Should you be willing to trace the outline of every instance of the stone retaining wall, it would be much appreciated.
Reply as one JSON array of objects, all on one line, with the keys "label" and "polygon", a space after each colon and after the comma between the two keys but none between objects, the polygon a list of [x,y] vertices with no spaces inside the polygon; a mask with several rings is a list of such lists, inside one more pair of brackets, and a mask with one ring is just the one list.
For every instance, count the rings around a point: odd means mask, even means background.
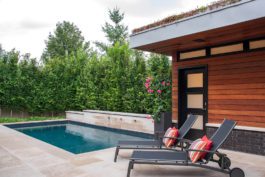
[{"label": "stone retaining wall", "polygon": [[83,112],[73,111],[67,111],[66,114],[66,119],[74,121],[86,123],[100,126],[114,128],[133,131],[146,133],[153,134],[154,132],[154,125],[151,119],[146,119],[147,115],[145,114],[124,113],[120,112],[99,111],[95,110],[84,110]]}]

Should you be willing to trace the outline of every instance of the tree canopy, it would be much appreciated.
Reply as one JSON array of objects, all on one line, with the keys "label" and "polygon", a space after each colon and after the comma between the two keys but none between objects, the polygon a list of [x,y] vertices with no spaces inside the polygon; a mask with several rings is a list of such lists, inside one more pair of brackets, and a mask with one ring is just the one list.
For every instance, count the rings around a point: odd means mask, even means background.
[{"label": "tree canopy", "polygon": [[109,10],[109,17],[113,24],[107,23],[109,22],[105,22],[105,24],[102,28],[102,30],[105,34],[105,35],[109,42],[113,45],[118,42],[121,43],[122,43],[127,39],[128,35],[128,27],[124,25],[121,23],[124,18],[124,13],[121,13],[119,9],[117,8],[112,9],[114,10]]},{"label": "tree canopy", "polygon": [[117,42],[121,44],[127,43],[128,33],[128,28],[126,25],[122,24],[122,22],[124,19],[124,13],[120,12],[121,11],[117,8],[115,8],[113,9],[108,11],[109,17],[111,21],[111,23],[107,22],[106,21],[103,27],[102,25],[102,30],[104,33],[108,41],[108,44],[102,42],[96,41],[95,43],[98,48],[102,51],[106,51],[110,46],[114,46]]},{"label": "tree canopy", "polygon": [[49,59],[57,57],[61,57],[61,58],[70,56],[71,55],[77,55],[78,50],[82,50],[87,51],[89,48],[89,42],[86,42],[81,32],[77,26],[72,23],[65,21],[57,23],[56,28],[53,34],[51,32],[49,35],[47,40],[45,41],[46,47],[43,53],[42,58],[44,62],[47,62]]}]

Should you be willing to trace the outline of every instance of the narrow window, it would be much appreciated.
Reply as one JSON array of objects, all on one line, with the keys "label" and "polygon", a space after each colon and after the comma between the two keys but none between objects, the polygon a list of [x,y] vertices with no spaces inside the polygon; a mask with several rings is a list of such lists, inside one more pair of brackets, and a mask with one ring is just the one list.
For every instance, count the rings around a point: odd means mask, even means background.
[{"label": "narrow window", "polygon": [[250,49],[254,49],[265,48],[265,39],[262,40],[250,41],[250,45],[249,43]]},{"label": "narrow window", "polygon": [[203,116],[201,115],[196,115],[198,116],[196,121],[195,122],[192,127],[192,129],[203,130]]},{"label": "narrow window", "polygon": [[215,55],[229,53],[243,51],[243,43],[239,43],[239,44],[228,45],[224,46],[216,47],[211,48],[211,55]]},{"label": "narrow window", "polygon": [[187,97],[187,108],[194,109],[203,109],[203,94],[188,94]]},{"label": "narrow window", "polygon": [[188,74],[187,77],[187,81],[188,79],[187,84],[187,88],[199,88],[203,87],[203,73],[196,73],[192,74]]},{"label": "narrow window", "polygon": [[198,50],[187,52],[181,52],[180,55],[180,60],[183,60],[188,59],[201,57],[206,56],[206,50],[204,49],[200,50]]}]

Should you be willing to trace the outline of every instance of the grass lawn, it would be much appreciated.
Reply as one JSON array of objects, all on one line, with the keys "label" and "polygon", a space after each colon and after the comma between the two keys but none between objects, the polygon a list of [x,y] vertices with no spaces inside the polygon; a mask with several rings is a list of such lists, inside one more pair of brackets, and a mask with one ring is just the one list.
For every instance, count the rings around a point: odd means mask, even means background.
[{"label": "grass lawn", "polygon": [[0,123],[11,123],[20,122],[35,121],[51,120],[65,119],[65,117],[32,117],[24,118],[8,117],[0,117]]}]

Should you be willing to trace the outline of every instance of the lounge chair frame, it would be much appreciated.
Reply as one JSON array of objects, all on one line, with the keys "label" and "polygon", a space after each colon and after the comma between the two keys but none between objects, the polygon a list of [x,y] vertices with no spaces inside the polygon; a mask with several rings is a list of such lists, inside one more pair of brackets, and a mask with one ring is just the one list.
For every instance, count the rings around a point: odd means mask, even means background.
[{"label": "lounge chair frame", "polygon": [[[218,168],[210,166],[205,165],[210,161],[219,162],[216,160],[212,159],[208,161],[204,162],[201,161],[197,163],[191,163],[191,161],[187,158],[185,161],[173,161],[159,162],[153,161],[155,162],[149,161],[151,162],[145,162],[137,161],[137,159],[134,159],[130,160],[127,175],[127,177],[130,177],[130,172],[133,168],[135,163],[136,164],[144,164],[161,165],[169,165],[186,166],[191,166],[203,168],[212,170],[228,174],[230,174],[231,170],[230,168]],[[218,152],[202,151],[205,152],[212,153],[213,155],[215,154],[222,158],[222,157],[226,157],[226,154],[222,154]],[[189,152],[187,151],[186,151],[187,153]],[[196,151],[198,150],[193,150]],[[188,157],[188,153],[187,156]]]},{"label": "lounge chair frame", "polygon": [[[231,163],[229,158],[228,158],[226,154],[222,153],[221,153],[217,150],[223,143],[227,138],[235,126],[236,124],[235,122],[230,128],[228,132],[226,132],[226,136],[224,136],[217,146],[215,146],[214,150],[210,151],[202,150],[188,149],[184,149],[184,151],[182,152],[179,151],[174,153],[187,153],[186,154],[186,159],[176,159],[172,160],[172,159],[168,160],[166,159],[160,160],[162,159],[156,159],[134,158],[133,155],[129,162],[128,170],[127,173],[127,177],[130,177],[131,170],[132,170],[135,164],[142,164],[163,165],[170,165],[185,166],[189,166],[198,167],[215,171],[230,175],[230,177],[243,177],[245,176],[243,170],[239,168],[235,168],[231,169],[230,167]],[[191,151],[203,152],[207,152],[207,155],[204,160],[199,161],[195,163],[192,163],[189,158],[189,157],[188,153]],[[210,162],[210,161],[218,163],[220,168],[206,165]],[[212,137],[214,137],[217,135],[218,131],[221,127],[221,125],[219,128]],[[214,155],[218,155],[217,156],[219,159],[218,160],[214,159]],[[224,122],[228,120],[224,120]],[[232,120],[230,123],[233,122]]]},{"label": "lounge chair frame", "polygon": [[[181,150],[183,150],[184,142],[181,141],[186,135],[189,131],[195,122],[197,120],[198,116],[190,114],[188,119],[187,119],[179,130],[179,132],[181,132],[180,136],[178,138],[166,137],[165,136],[159,139],[160,140],[141,141],[131,141],[132,142],[149,142],[152,144],[146,145],[133,145],[130,147],[131,144],[128,144],[129,147],[123,146],[119,144],[124,141],[119,141],[117,146],[116,147],[114,158],[114,162],[116,162],[120,150],[122,149],[126,150],[127,149],[137,149],[148,150],[157,149],[161,149],[172,150],[168,148],[163,148],[163,138],[167,138],[176,139],[176,144],[179,143],[181,148]],[[187,142],[188,142],[188,140],[184,141]],[[159,132],[157,133],[161,133],[163,132]],[[131,142],[130,141],[126,141],[129,142]]]}]

